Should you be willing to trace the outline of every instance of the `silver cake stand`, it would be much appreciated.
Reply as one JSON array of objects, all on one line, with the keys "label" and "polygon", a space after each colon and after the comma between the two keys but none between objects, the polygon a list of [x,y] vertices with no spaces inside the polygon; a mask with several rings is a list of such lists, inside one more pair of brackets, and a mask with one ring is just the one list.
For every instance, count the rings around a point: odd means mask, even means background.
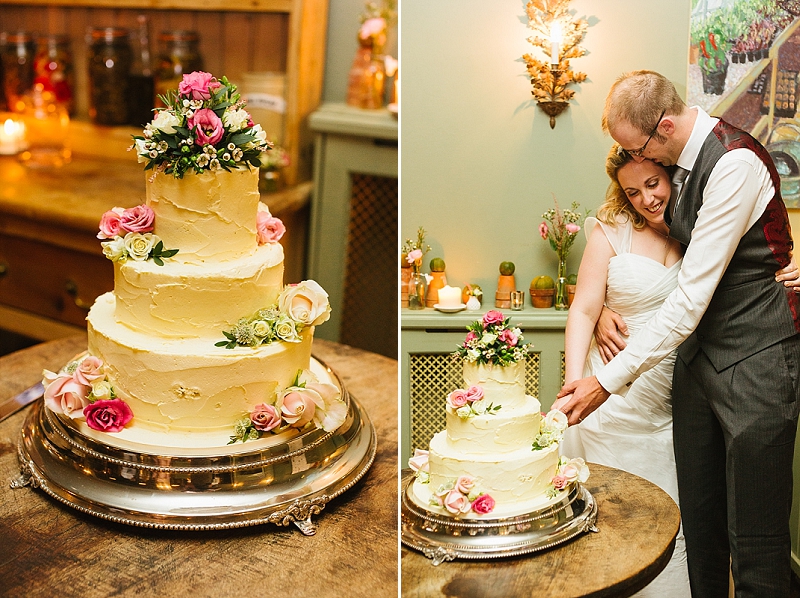
[{"label": "silver cake stand", "polygon": [[560,501],[540,510],[512,517],[493,519],[461,519],[435,513],[418,505],[411,497],[411,488],[414,478],[412,474],[404,477],[401,486],[401,542],[408,547],[421,552],[436,565],[456,559],[489,559],[533,553],[559,545],[587,531],[596,532],[597,505],[591,494],[577,481],[570,486]]},{"label": "silver cake stand", "polygon": [[284,443],[266,449],[218,456],[178,457],[136,452],[101,443],[85,435],[45,408],[41,400],[36,401],[23,426],[18,446],[21,475],[10,483],[14,489],[29,485],[78,510],[114,522],[149,528],[176,530],[217,530],[271,523],[282,526],[294,523],[304,535],[316,534],[316,525],[310,517],[321,512],[329,501],[344,493],[361,479],[372,464],[376,451],[375,430],[365,411],[347,392],[337,374],[327,368],[349,409],[345,422],[335,431],[312,430]]}]

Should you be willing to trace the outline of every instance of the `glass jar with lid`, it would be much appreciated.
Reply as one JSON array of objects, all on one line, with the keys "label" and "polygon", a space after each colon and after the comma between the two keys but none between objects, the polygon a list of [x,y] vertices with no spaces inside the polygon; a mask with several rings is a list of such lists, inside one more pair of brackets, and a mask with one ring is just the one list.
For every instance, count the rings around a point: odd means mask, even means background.
[{"label": "glass jar with lid", "polygon": [[161,47],[155,71],[155,86],[157,96],[164,95],[169,91],[177,88],[182,79],[183,75],[202,69],[202,61],[199,51],[199,38],[197,32],[184,30],[177,30],[161,33],[159,37],[160,47]]},{"label": "glass jar with lid", "polygon": [[3,72],[3,89],[8,109],[17,112],[24,110],[24,96],[32,90],[34,79],[34,59],[36,51],[36,45],[32,34],[24,31],[3,34],[0,43]]},{"label": "glass jar with lid", "polygon": [[113,27],[91,29],[89,40],[88,64],[89,78],[89,116],[95,124],[108,125],[121,125],[128,123],[128,105],[132,52],[129,41],[128,29]]},{"label": "glass jar with lid", "polygon": [[38,39],[38,48],[34,62],[35,83],[42,84],[44,92],[52,92],[55,102],[64,106],[69,113],[73,114],[74,100],[73,93],[74,87],[73,66],[69,36],[61,34],[54,34]]}]

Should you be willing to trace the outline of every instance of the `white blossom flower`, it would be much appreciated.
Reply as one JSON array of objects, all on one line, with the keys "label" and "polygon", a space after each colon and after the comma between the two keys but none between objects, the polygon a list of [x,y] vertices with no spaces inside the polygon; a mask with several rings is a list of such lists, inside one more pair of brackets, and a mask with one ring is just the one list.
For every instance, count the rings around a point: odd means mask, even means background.
[{"label": "white blossom flower", "polygon": [[112,239],[112,240],[101,243],[104,256],[114,262],[118,261],[126,257],[126,251],[123,237],[117,236]]}]

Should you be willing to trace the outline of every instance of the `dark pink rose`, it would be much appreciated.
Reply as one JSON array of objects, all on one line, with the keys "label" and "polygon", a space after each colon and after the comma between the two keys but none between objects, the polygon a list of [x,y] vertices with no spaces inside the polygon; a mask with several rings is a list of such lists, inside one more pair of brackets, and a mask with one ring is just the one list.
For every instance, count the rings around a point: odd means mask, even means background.
[{"label": "dark pink rose", "polygon": [[275,217],[271,216],[269,212],[263,211],[257,212],[257,239],[259,244],[264,244],[272,242],[276,242],[280,240],[286,231],[285,227],[281,220]]},{"label": "dark pink rose", "polygon": [[539,226],[539,232],[542,239],[547,240],[549,232],[548,225],[544,222],[542,222]]},{"label": "dark pink rose", "polygon": [[219,88],[221,84],[209,73],[200,71],[196,71],[185,75],[179,85],[178,90],[180,96],[196,100],[206,100],[211,98],[211,90]]},{"label": "dark pink rose", "polygon": [[133,208],[127,209],[123,211],[120,222],[120,229],[126,232],[141,233],[152,232],[154,220],[155,216],[153,210],[149,207],[145,205],[140,205]]},{"label": "dark pink rose", "polygon": [[568,483],[567,477],[563,475],[557,475],[552,478],[552,483],[555,488],[560,490],[566,487]]},{"label": "dark pink rose", "polygon": [[111,239],[120,233],[120,225],[121,217],[124,211],[123,208],[116,207],[111,210],[109,210],[102,215],[99,226],[100,231],[97,235],[97,239]]},{"label": "dark pink rose", "polygon": [[466,392],[466,397],[467,401],[471,403],[480,400],[484,397],[484,392],[481,386],[473,385],[468,388]]},{"label": "dark pink rose", "polygon": [[105,432],[120,432],[129,421],[133,418],[133,414],[129,406],[123,401],[119,399],[113,399],[109,400],[99,400],[89,404],[83,410],[87,425],[92,429]]},{"label": "dark pink rose", "polygon": [[518,339],[516,335],[509,329],[505,329],[498,335],[499,341],[503,342],[512,347],[517,345]]},{"label": "dark pink rose", "polygon": [[483,316],[483,323],[484,329],[491,325],[502,323],[505,319],[503,313],[496,310],[491,310]]},{"label": "dark pink rose", "polygon": [[281,422],[281,415],[273,405],[261,404],[256,406],[249,416],[256,429],[263,431],[269,431],[279,426]]},{"label": "dark pink rose", "polygon": [[224,126],[222,121],[211,109],[200,109],[195,112],[187,121],[188,128],[194,132],[195,136],[195,143],[201,146],[209,144],[213,145],[221,139],[224,133]]},{"label": "dark pink rose", "polygon": [[494,499],[488,494],[482,494],[473,501],[471,509],[478,514],[486,514],[492,512],[496,504]]},{"label": "dark pink rose", "polygon": [[457,409],[467,404],[468,400],[467,397],[467,393],[461,389],[457,389],[450,393],[447,397],[446,401],[447,405],[453,409]]},{"label": "dark pink rose", "polygon": [[465,338],[464,345],[466,346],[469,342],[477,339],[478,338],[477,334],[473,331],[469,331]]}]

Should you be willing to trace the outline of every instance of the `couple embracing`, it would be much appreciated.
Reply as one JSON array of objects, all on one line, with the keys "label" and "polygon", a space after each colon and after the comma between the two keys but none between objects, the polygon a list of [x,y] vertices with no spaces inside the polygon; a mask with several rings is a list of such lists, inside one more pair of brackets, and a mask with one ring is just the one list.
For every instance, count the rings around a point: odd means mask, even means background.
[{"label": "couple embracing", "polygon": [[[654,596],[689,596],[727,597],[730,569],[738,596],[788,597],[791,578],[789,520],[792,497],[792,464],[800,395],[800,299],[794,291],[798,272],[791,258],[792,240],[778,174],[767,151],[749,134],[682,102],[671,82],[656,72],[638,71],[620,77],[607,95],[602,126],[616,142],[606,161],[611,184],[596,219],[586,221],[589,238],[579,272],[578,286],[567,324],[565,384],[554,406],[567,414],[571,426],[564,451],[643,476],[665,489],[680,504],[683,532],[670,565],[643,593]],[[625,342],[616,332],[631,333]]]}]

